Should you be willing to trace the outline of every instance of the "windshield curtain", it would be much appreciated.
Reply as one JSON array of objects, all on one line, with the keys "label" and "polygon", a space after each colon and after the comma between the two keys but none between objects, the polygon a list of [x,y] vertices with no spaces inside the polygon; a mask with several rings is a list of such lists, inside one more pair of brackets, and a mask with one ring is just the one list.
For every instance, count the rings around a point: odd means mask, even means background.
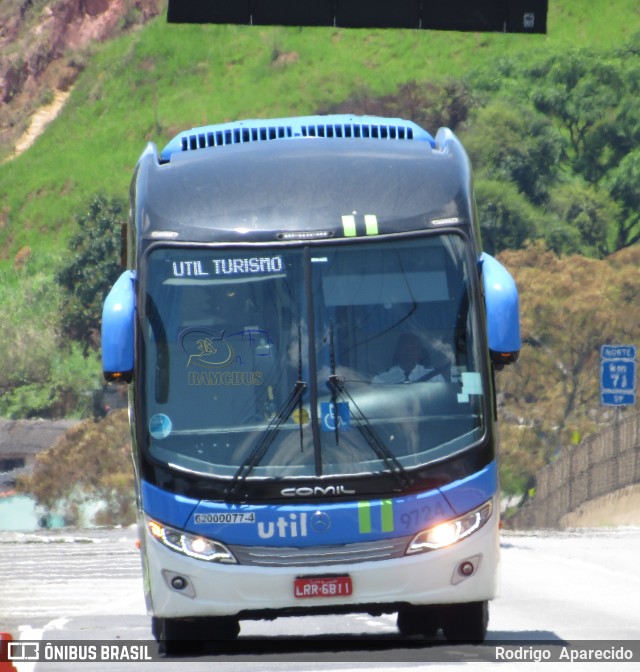
[{"label": "windshield curtain", "polygon": [[158,248],[148,256],[142,328],[145,356],[146,423],[151,454],[157,459],[180,468],[221,477],[237,477],[239,469],[247,468],[246,477],[272,477],[359,474],[411,468],[450,456],[477,442],[483,434],[483,402],[486,386],[482,378],[465,238],[450,234],[327,246],[264,249]]}]

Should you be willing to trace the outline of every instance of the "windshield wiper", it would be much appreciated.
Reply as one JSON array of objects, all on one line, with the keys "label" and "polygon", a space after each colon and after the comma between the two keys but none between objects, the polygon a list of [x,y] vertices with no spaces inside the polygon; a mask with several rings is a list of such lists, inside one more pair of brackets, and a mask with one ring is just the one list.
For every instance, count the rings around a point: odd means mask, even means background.
[{"label": "windshield wiper", "polygon": [[407,474],[406,470],[391,451],[379,437],[368,419],[359,407],[353,397],[346,388],[342,379],[334,373],[328,377],[328,384],[335,398],[340,394],[349,400],[352,409],[351,411],[357,421],[355,424],[368,445],[370,446],[378,458],[382,460],[392,474],[403,489],[413,484],[413,479]]},{"label": "windshield wiper", "polygon": [[301,449],[303,444],[302,413],[302,397],[308,385],[302,380],[302,343],[301,328],[298,324],[298,378],[283,405],[271,419],[261,439],[237,469],[225,493],[230,497],[235,497],[240,491],[240,486],[254,469],[261,461],[273,442],[282,424],[286,421],[297,406],[299,407],[300,416],[299,420]]},{"label": "windshield wiper", "polygon": [[281,426],[289,417],[301,400],[303,394],[307,388],[307,384],[301,380],[297,380],[287,399],[283,405],[270,421],[261,439],[237,469],[226,492],[229,496],[234,496],[238,494],[240,486],[253,470],[261,461],[273,442]]}]

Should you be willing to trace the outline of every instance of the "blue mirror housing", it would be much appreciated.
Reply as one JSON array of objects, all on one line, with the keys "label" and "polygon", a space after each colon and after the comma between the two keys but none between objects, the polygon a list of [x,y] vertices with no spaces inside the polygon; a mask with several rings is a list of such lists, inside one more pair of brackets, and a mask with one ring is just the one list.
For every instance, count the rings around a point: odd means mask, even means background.
[{"label": "blue mirror housing", "polygon": [[495,364],[502,365],[515,362],[518,358],[521,347],[519,304],[518,293],[515,282],[510,274],[502,264],[490,255],[482,252],[481,259],[484,287],[487,322],[488,342],[491,358]]},{"label": "blue mirror housing", "polygon": [[108,381],[119,381],[130,382],[133,376],[134,362],[134,332],[135,292],[134,288],[135,272],[127,270],[123,273],[113,286],[105,300],[102,315],[102,326],[101,339],[103,376]]}]

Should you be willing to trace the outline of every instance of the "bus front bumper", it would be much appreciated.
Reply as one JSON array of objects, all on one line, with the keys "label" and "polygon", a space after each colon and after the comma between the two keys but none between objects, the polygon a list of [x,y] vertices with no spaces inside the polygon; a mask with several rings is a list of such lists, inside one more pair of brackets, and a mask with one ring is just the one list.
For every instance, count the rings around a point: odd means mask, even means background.
[{"label": "bus front bumper", "polygon": [[[498,516],[494,514],[481,529],[472,535],[448,547],[388,560],[326,566],[282,567],[269,567],[208,562],[184,556],[164,546],[153,537],[145,526],[142,545],[147,605],[150,614],[164,618],[180,618],[212,616],[237,616],[241,619],[272,618],[283,615],[357,611],[395,611],[401,604],[424,605],[483,601],[496,597],[498,589],[499,541]],[[331,577],[350,576],[350,593],[332,596],[304,595],[294,588],[299,577]]]}]

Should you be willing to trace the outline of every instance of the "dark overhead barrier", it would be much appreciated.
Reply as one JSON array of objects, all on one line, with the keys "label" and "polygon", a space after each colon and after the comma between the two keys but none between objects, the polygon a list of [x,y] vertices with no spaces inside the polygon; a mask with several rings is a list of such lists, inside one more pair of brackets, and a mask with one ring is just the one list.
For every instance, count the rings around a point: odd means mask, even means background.
[{"label": "dark overhead barrier", "polygon": [[168,21],[172,23],[198,23],[309,26],[332,26],[350,28],[404,28],[488,32],[547,33],[548,0],[168,0]]}]

